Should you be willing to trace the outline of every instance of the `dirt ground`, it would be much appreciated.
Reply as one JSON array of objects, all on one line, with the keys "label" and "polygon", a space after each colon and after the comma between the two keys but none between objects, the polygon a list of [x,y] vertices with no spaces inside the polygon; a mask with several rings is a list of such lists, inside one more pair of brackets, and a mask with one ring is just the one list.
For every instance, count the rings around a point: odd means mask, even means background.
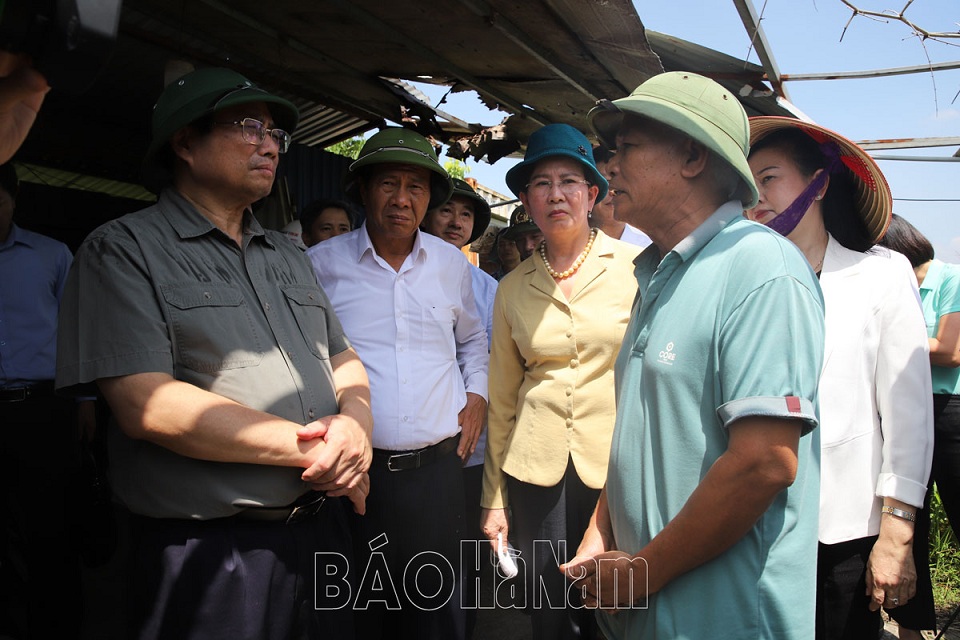
[{"label": "dirt ground", "polygon": [[[924,631],[922,634],[926,640],[933,640],[948,621],[951,616],[954,613],[955,607],[938,609],[936,613],[937,619],[937,631]],[[950,624],[946,632],[941,638],[941,640],[960,640],[960,614]],[[886,622],[881,640],[891,640],[899,638],[897,624],[893,621],[885,618]]]}]

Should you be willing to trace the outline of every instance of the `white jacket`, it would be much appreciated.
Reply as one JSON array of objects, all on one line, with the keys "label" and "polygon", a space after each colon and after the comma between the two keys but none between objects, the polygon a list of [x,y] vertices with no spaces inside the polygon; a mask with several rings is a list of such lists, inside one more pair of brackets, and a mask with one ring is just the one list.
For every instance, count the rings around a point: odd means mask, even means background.
[{"label": "white jacket", "polygon": [[848,250],[830,236],[820,278],[825,302],[825,355],[819,390],[822,457],[819,540],[831,544],[879,534],[882,497],[890,497],[921,507],[930,470],[933,445],[932,393],[928,342],[915,279],[909,262],[900,254],[878,247],[866,254]]}]

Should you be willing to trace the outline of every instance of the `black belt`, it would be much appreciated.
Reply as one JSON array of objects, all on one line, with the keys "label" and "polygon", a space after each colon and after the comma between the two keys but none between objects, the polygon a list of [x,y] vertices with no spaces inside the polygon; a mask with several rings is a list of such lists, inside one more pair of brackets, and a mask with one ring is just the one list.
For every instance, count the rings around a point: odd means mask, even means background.
[{"label": "black belt", "polygon": [[373,449],[373,464],[385,468],[390,471],[400,471],[416,469],[431,464],[457,448],[460,437],[459,433],[433,445],[421,449],[404,451],[398,451],[378,449]]},{"label": "black belt", "polygon": [[282,522],[286,524],[293,524],[307,520],[317,515],[326,500],[326,494],[322,492],[312,492],[303,496],[289,506],[281,507],[250,507],[230,517],[241,520],[268,522]]},{"label": "black belt", "polygon": [[43,381],[35,384],[19,387],[0,389],[0,403],[6,403],[21,402],[33,398],[48,397],[54,395],[54,385],[53,381]]}]

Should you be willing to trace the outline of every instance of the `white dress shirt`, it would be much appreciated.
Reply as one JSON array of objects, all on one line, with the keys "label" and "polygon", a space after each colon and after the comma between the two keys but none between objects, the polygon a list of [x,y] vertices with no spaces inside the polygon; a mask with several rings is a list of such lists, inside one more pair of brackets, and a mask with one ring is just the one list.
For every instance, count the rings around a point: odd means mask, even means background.
[{"label": "white dress shirt", "polygon": [[474,299],[469,261],[453,245],[417,230],[412,250],[397,272],[376,253],[364,224],[360,229],[319,243],[307,251],[319,281],[332,303],[345,331],[364,364],[370,380],[372,410],[374,421],[372,444],[377,449],[408,450],[432,445],[459,432],[458,413],[466,405],[466,391],[487,398],[488,339]]}]

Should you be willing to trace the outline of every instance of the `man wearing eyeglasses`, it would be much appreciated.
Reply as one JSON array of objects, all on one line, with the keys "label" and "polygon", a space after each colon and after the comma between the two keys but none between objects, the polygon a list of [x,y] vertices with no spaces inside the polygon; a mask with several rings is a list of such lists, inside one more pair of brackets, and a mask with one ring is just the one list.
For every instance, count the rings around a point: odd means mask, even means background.
[{"label": "man wearing eyeglasses", "polygon": [[145,181],[160,192],[157,204],[95,229],[79,250],[69,276],[61,310],[57,386],[69,392],[95,381],[113,411],[109,432],[111,479],[116,500],[130,513],[132,540],[127,585],[129,637],[354,638],[348,602],[330,602],[331,595],[350,591],[342,562],[333,577],[315,557],[349,559],[351,550],[342,495],[362,514],[369,485],[371,415],[366,373],[302,253],[280,233],[261,229],[249,207],[270,192],[279,160],[299,119],[296,107],[227,69],[200,69],[175,81],[164,90],[153,111],[153,139],[145,161]]},{"label": "man wearing eyeglasses", "polygon": [[365,206],[366,220],[361,228],[315,245],[306,252],[370,375],[374,427],[373,434],[374,456],[370,471],[371,488],[366,516],[351,515],[357,564],[357,636],[369,640],[380,638],[455,640],[465,637],[465,616],[461,604],[460,544],[466,527],[478,528],[478,522],[464,522],[463,464],[475,450],[486,413],[488,350],[486,333],[474,300],[469,262],[455,246],[418,229],[428,210],[448,201],[454,188],[428,140],[413,131],[390,127],[369,138],[344,179],[346,194]]}]

